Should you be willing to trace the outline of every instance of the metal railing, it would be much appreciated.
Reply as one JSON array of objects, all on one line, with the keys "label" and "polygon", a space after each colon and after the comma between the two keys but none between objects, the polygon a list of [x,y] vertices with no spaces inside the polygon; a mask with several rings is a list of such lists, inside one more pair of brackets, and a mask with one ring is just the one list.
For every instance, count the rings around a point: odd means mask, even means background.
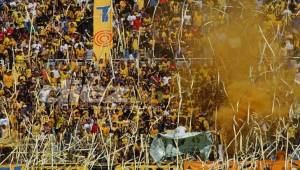
[{"label": "metal railing", "polygon": [[[175,63],[180,63],[184,62],[191,63],[197,61],[207,61],[212,62],[214,59],[210,57],[198,57],[196,58],[173,58],[175,59],[167,58],[167,59],[167,60],[171,60],[177,62]],[[74,61],[79,64],[86,63],[84,62],[92,63],[96,64],[95,63],[92,59],[48,59],[48,60],[46,64],[48,67],[50,64],[51,63],[64,62],[69,63],[70,61]],[[161,61],[166,59],[166,58],[151,58],[145,59],[147,60],[137,58],[135,61],[145,62],[156,61]],[[115,63],[117,63],[121,61],[134,61],[129,59],[123,58],[116,58],[111,60]]]}]

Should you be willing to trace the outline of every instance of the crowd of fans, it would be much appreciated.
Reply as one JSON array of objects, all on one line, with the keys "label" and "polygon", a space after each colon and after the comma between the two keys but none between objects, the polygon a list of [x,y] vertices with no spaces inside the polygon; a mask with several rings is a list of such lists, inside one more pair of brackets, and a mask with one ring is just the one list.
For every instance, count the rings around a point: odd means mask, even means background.
[{"label": "crowd of fans", "polygon": [[289,59],[289,57],[293,57],[297,56],[297,48],[299,48],[299,32],[296,30],[299,29],[299,21],[298,12],[300,8],[300,6],[298,2],[297,1],[293,1],[289,3],[287,3],[284,1],[269,1],[271,2],[266,2],[261,8],[264,13],[266,18],[265,23],[266,28],[270,30],[277,28],[278,26],[281,27],[285,24],[286,27],[282,33],[276,35],[278,36],[282,43],[281,46],[281,55],[285,59]]},{"label": "crowd of fans", "polygon": [[[19,1],[5,0],[0,2],[0,53],[1,109],[0,122],[2,139],[14,137],[12,138],[36,137],[40,135],[54,134],[59,142],[71,136],[84,136],[88,134],[102,134],[106,136],[114,134],[119,138],[125,134],[149,134],[153,136],[168,129],[173,129],[179,125],[186,125],[191,115],[187,104],[179,102],[178,97],[176,58],[192,56],[191,46],[193,37],[200,36],[203,19],[202,14],[203,7],[201,1],[177,1],[161,0],[139,1],[127,0],[114,1],[114,40],[113,57],[118,60],[108,61],[104,59],[95,60],[92,45],[92,22],[93,4],[88,1],[60,0],[52,1],[48,0],[40,1],[35,0]],[[209,130],[208,122],[201,119],[202,126],[196,130]],[[179,120],[178,115],[179,105],[183,105]],[[201,110],[204,114],[207,110]]]},{"label": "crowd of fans", "polygon": [[[158,132],[173,129],[180,125],[187,125],[192,126],[191,130],[201,131],[209,130],[209,122],[204,117],[222,102],[217,86],[211,83],[216,81],[215,73],[208,68],[204,68],[199,73],[201,88],[197,93],[199,98],[208,99],[201,103],[198,109],[191,108],[189,103],[180,101],[180,94],[179,90],[176,58],[186,58],[194,56],[192,48],[195,39],[203,35],[203,24],[209,7],[221,5],[216,1],[208,1],[202,4],[202,1],[154,0],[115,0],[113,5],[114,9],[114,41],[113,56],[115,60],[108,61],[104,59],[95,60],[92,41],[93,5],[90,1],[72,0],[0,0],[0,112],[0,135],[2,139],[13,138],[21,139],[27,137],[54,135],[58,142],[71,140],[73,136],[82,137],[93,134],[98,134],[104,137],[111,136],[118,147],[125,147],[132,140],[136,140],[131,136],[146,135],[154,137]],[[139,141],[134,147],[139,148]]]}]

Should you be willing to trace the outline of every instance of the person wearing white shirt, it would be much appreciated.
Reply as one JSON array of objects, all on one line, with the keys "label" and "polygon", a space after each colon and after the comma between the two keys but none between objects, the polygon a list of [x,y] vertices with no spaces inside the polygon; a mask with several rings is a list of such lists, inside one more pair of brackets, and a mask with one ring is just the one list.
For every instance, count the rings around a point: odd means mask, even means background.
[{"label": "person wearing white shirt", "polygon": [[184,23],[185,25],[189,25],[189,26],[193,23],[191,22],[192,18],[191,15],[187,12],[184,16]]},{"label": "person wearing white shirt", "polygon": [[287,9],[286,8],[283,12],[283,15],[288,16],[290,16],[292,14],[291,10]]},{"label": "person wearing white shirt", "polygon": [[63,52],[67,51],[68,49],[68,45],[66,44],[60,46],[60,51]]},{"label": "person wearing white shirt", "polygon": [[259,10],[259,8],[260,10],[263,5],[264,1],[262,0],[256,0],[257,9]]},{"label": "person wearing white shirt", "polygon": [[0,116],[0,138],[6,138],[7,136],[7,130],[4,130],[6,129],[2,127],[10,125],[9,124],[9,120],[5,115],[1,113]]},{"label": "person wearing white shirt", "polygon": [[185,135],[186,131],[186,128],[183,126],[178,126],[175,130],[175,134],[179,136],[184,135]]},{"label": "person wearing white shirt", "polygon": [[60,78],[60,74],[58,70],[52,70],[52,72],[54,76],[54,78]]},{"label": "person wearing white shirt", "polygon": [[86,122],[83,126],[83,129],[87,130],[85,131],[90,131],[91,127],[91,125],[87,123]]},{"label": "person wearing white shirt", "polygon": [[88,3],[92,1],[91,0],[77,0],[77,4],[81,6],[81,5],[86,3],[88,1]]},{"label": "person wearing white shirt", "polygon": [[294,49],[294,45],[292,44],[290,40],[286,40],[286,44],[285,48],[287,52],[288,57],[289,56],[293,56]]},{"label": "person wearing white shirt", "polygon": [[136,20],[136,16],[131,14],[129,15],[128,15],[127,19],[130,23],[130,25],[133,25],[133,21]]},{"label": "person wearing white shirt", "polygon": [[60,74],[57,68],[53,68],[53,66],[50,67],[51,69],[52,74],[53,72],[54,78],[60,78]]},{"label": "person wearing white shirt", "polygon": [[162,78],[163,84],[164,85],[166,85],[170,82],[168,81],[172,78],[169,76],[165,76]]},{"label": "person wearing white shirt", "polygon": [[94,125],[94,120],[93,119],[89,119],[83,126],[83,130],[84,129],[88,132],[90,132],[92,128],[93,123]]},{"label": "person wearing white shirt", "polygon": [[31,0],[27,7],[30,12],[30,14],[31,12],[33,16],[36,16],[36,11],[37,3],[33,2],[32,4]]},{"label": "person wearing white shirt", "polygon": [[81,42],[77,43],[75,43],[74,48],[78,48],[79,44],[81,47],[84,47],[84,44]]},{"label": "person wearing white shirt", "polygon": [[286,47],[284,47],[288,50],[293,50],[294,49],[294,45],[289,41],[291,40],[286,40]]},{"label": "person wearing white shirt", "polygon": [[69,47],[68,44],[64,43],[66,44],[60,46],[60,51],[64,54],[62,55],[67,56],[68,48]]},{"label": "person wearing white shirt", "polygon": [[165,110],[163,113],[164,116],[169,116],[170,114],[168,110]]},{"label": "person wearing white shirt", "polygon": [[0,126],[4,126],[2,125],[7,126],[9,125],[9,119],[6,117],[2,118],[0,120]]},{"label": "person wearing white shirt", "polygon": [[32,43],[32,48],[34,51],[34,53],[38,54],[40,51],[42,47],[42,46],[37,40],[33,45]]},{"label": "person wearing white shirt", "polygon": [[92,60],[93,59],[93,55],[94,53],[92,48],[87,48],[85,54],[86,52],[86,59],[88,60]]}]

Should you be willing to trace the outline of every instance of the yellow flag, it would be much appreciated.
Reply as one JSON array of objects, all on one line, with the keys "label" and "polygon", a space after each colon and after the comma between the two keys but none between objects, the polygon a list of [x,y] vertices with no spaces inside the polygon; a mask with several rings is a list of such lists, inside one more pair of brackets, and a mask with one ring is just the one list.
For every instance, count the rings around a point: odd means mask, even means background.
[{"label": "yellow flag", "polygon": [[94,30],[93,37],[93,49],[96,56],[96,60],[98,60],[101,58],[109,59],[110,55],[110,51],[113,45],[112,21],[113,13],[112,0],[94,0],[94,4],[93,23],[93,32]]}]

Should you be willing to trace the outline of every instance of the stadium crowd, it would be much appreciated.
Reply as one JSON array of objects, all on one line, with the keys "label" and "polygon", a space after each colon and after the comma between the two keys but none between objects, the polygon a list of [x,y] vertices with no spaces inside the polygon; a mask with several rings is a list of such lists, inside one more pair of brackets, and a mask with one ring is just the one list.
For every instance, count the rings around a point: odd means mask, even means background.
[{"label": "stadium crowd", "polygon": [[[202,1],[154,0],[114,0],[114,37],[113,60],[100,59],[96,60],[93,52],[92,31],[93,6],[89,1],[73,0],[21,0],[0,0],[0,101],[0,126],[2,139],[9,138],[21,139],[27,137],[36,137],[42,135],[54,134],[58,142],[69,141],[73,138],[99,134],[104,137],[112,136],[119,148],[127,146],[130,140],[137,140],[132,136],[137,134],[154,136],[159,132],[173,129],[180,125],[192,125],[194,130],[209,130],[209,123],[204,116],[214,108],[212,100],[208,100],[198,110],[194,110],[186,103],[181,103],[178,97],[177,70],[176,58],[188,58],[194,55],[191,48],[196,37],[201,37],[205,17],[204,13],[208,8],[219,4],[214,1],[207,1],[202,5]],[[204,89],[213,89],[217,91],[217,88],[208,88],[212,85],[205,82],[215,80],[214,72],[205,67],[200,74],[204,86],[199,93],[202,98],[206,97],[219,100],[218,94]],[[182,116],[178,117],[178,109],[183,105],[181,112]],[[133,147],[138,150],[140,143]],[[197,118],[190,122],[192,116]]]},{"label": "stadium crowd", "polygon": [[[114,36],[114,44],[113,53],[115,61],[100,59],[96,61],[92,49],[92,4],[87,1],[59,0],[54,1],[46,0],[42,2],[37,0],[19,1],[4,0],[0,4],[0,43],[1,119],[1,138],[16,138],[20,139],[29,136],[36,137],[40,135],[54,134],[59,141],[74,136],[84,136],[88,134],[102,133],[104,137],[113,134],[118,138],[125,134],[149,134],[153,136],[168,129],[174,129],[178,124],[178,120],[183,125],[187,124],[188,107],[182,107],[183,120],[177,118],[179,104],[179,100],[172,100],[176,95],[176,73],[177,67],[175,58],[188,57],[192,55],[191,49],[192,37],[200,36],[203,19],[201,12],[202,2],[186,1],[188,2],[162,0],[138,1],[124,0],[114,1],[114,35],[124,35],[122,36]],[[208,130],[208,121],[201,119],[203,126],[197,126],[199,130]]]}]

